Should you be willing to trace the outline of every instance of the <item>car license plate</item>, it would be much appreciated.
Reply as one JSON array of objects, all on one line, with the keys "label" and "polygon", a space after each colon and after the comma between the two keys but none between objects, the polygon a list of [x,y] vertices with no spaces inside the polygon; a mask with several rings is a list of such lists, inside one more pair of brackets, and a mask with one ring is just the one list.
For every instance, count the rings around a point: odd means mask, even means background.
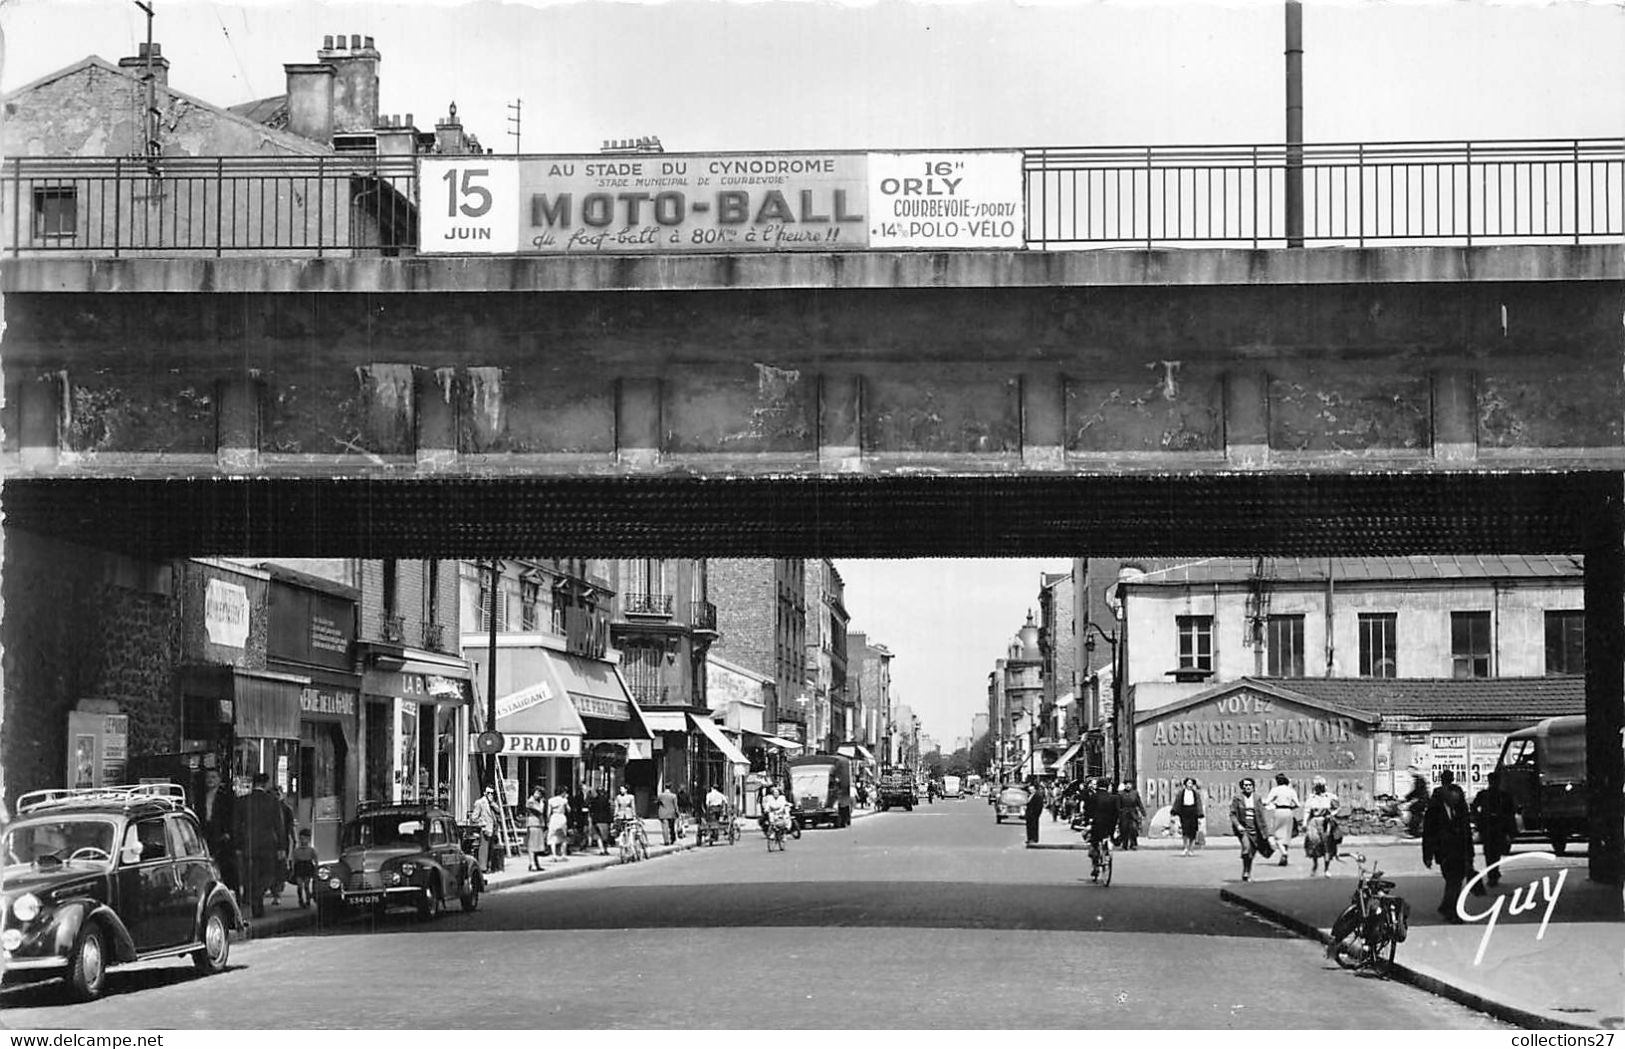
[{"label": "car license plate", "polygon": [[383,901],[384,897],[382,893],[369,893],[365,894],[352,894],[346,898],[346,902],[350,904],[362,905],[379,903]]}]

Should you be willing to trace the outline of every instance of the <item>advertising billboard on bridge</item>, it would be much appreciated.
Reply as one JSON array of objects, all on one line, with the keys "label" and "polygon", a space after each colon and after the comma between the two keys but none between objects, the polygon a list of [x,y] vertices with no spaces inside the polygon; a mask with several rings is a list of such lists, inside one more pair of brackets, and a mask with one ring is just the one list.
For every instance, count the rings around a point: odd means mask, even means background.
[{"label": "advertising billboard on bridge", "polygon": [[474,156],[421,159],[419,251],[425,254],[655,254],[1021,247],[1023,230],[1020,153],[924,153],[890,154],[789,152],[738,154],[604,154],[538,157]]}]

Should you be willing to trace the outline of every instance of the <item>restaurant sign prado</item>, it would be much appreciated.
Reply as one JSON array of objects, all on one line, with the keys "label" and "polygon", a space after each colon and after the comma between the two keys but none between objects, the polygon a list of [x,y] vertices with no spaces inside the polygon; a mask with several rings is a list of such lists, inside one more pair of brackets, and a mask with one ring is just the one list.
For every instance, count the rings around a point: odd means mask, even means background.
[{"label": "restaurant sign prado", "polygon": [[1297,702],[1244,686],[1144,715],[1136,730],[1139,769],[1147,806],[1169,804],[1173,793],[1187,775],[1196,778],[1214,801],[1228,801],[1242,777],[1253,777],[1261,795],[1267,792],[1277,773],[1285,773],[1300,795],[1306,795],[1315,776],[1325,776],[1330,790],[1346,802],[1368,795],[1372,789],[1374,744],[1371,723],[1352,713]]},{"label": "restaurant sign prado", "polygon": [[1020,153],[1008,152],[661,154],[426,158],[420,160],[420,252],[463,254],[648,254],[762,251],[844,251],[868,249],[1020,247],[1025,230]]}]

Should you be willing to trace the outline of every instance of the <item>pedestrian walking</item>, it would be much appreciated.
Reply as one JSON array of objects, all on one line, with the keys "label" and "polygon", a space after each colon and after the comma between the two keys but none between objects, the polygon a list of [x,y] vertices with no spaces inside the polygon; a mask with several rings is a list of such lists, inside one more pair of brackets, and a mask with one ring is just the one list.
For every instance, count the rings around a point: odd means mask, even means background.
[{"label": "pedestrian walking", "polygon": [[200,801],[200,813],[205,843],[219,866],[223,882],[244,896],[237,853],[235,808],[236,796],[230,787],[223,785],[220,771],[210,768],[205,774],[205,785]]},{"label": "pedestrian walking", "polygon": [[[1440,785],[1433,793],[1424,814],[1422,832],[1422,853],[1424,865],[1431,868],[1436,861],[1444,881],[1444,894],[1438,910],[1447,922],[1457,924],[1464,922],[1457,909],[1461,888],[1471,869],[1473,852],[1470,816],[1464,793],[1454,782],[1454,773],[1449,769],[1444,769],[1439,774]],[[1482,894],[1486,891],[1481,883],[1475,883],[1475,893]]]},{"label": "pedestrian walking", "polygon": [[1287,866],[1289,846],[1297,830],[1297,823],[1300,819],[1301,802],[1286,773],[1276,773],[1274,785],[1264,799],[1265,806],[1271,810],[1271,832],[1280,851],[1279,866]]},{"label": "pedestrian walking", "polygon": [[1410,837],[1420,837],[1423,832],[1423,819],[1430,800],[1427,780],[1417,770],[1411,769],[1412,785],[1405,798],[1407,813],[1406,834]]},{"label": "pedestrian walking", "polygon": [[1171,807],[1171,815],[1179,821],[1184,847],[1181,856],[1192,856],[1200,826],[1200,821],[1205,814],[1203,797],[1197,781],[1192,777],[1186,777],[1181,786],[1175,793]]},{"label": "pedestrian walking", "polygon": [[1132,781],[1123,781],[1118,788],[1118,836],[1120,848],[1136,851],[1138,839],[1143,827],[1146,815],[1145,807],[1136,787]]},{"label": "pedestrian walking", "polygon": [[676,823],[678,815],[678,799],[676,794],[667,783],[657,795],[657,815],[662,829],[663,845],[674,845],[676,840]]},{"label": "pedestrian walking", "polygon": [[547,852],[547,836],[548,804],[543,786],[537,783],[533,788],[525,804],[526,814],[526,850],[530,856],[530,870],[541,870],[541,860]]},{"label": "pedestrian walking", "polygon": [[1045,807],[1046,795],[1040,784],[1030,777],[1026,784],[1028,798],[1024,811],[1027,844],[1037,844],[1039,839],[1039,822]]},{"label": "pedestrian walking", "polygon": [[607,855],[611,838],[610,827],[612,816],[612,805],[607,791],[595,789],[588,793],[588,807],[594,836],[598,842],[600,854]]},{"label": "pedestrian walking", "polygon": [[283,817],[283,830],[279,842],[278,857],[279,861],[271,887],[271,903],[280,906],[283,887],[291,878],[291,854],[297,843],[297,819],[291,807],[286,803],[283,790],[280,786],[273,786],[270,791],[280,807]]},{"label": "pedestrian walking", "polygon": [[1511,843],[1517,832],[1515,807],[1511,797],[1500,787],[1500,772],[1493,771],[1488,774],[1486,787],[1475,795],[1470,805],[1470,811],[1482,845],[1488,887],[1495,888],[1500,880],[1499,861],[1510,853]]},{"label": "pedestrian walking", "polygon": [[676,793],[678,806],[677,837],[680,839],[686,836],[686,823],[693,818],[693,801],[686,785],[680,785]]},{"label": "pedestrian walking", "polygon": [[584,851],[588,846],[590,838],[590,816],[585,796],[579,783],[570,795],[570,833],[569,848],[578,852]]},{"label": "pedestrian walking", "polygon": [[1341,838],[1338,816],[1339,801],[1336,795],[1329,792],[1326,778],[1316,775],[1312,782],[1311,793],[1304,803],[1304,853],[1311,861],[1310,878],[1318,873],[1328,877],[1330,864],[1337,856]]},{"label": "pedestrian walking", "polygon": [[310,828],[303,828],[298,831],[298,843],[291,854],[292,874],[297,893],[298,905],[301,909],[307,908],[313,898],[313,885],[318,855],[312,844],[312,833]]},{"label": "pedestrian walking", "polygon": [[1267,816],[1263,801],[1255,793],[1255,781],[1251,778],[1243,778],[1238,785],[1240,792],[1232,801],[1230,811],[1232,831],[1239,840],[1242,865],[1242,881],[1250,881],[1254,856],[1259,855],[1267,859],[1274,853],[1267,830]]},{"label": "pedestrian walking", "polygon": [[498,816],[495,789],[487,786],[473,807],[473,818],[479,829],[480,843],[479,861],[483,873],[489,874],[502,869],[503,859],[498,840]]},{"label": "pedestrian walking", "polygon": [[547,802],[547,841],[552,850],[552,859],[563,860],[568,856],[567,838],[570,809],[566,787],[560,785],[553,798]]},{"label": "pedestrian walking", "polygon": [[261,772],[253,774],[251,791],[237,805],[237,837],[242,847],[244,885],[253,917],[262,917],[265,912],[264,898],[271,888],[273,878],[280,879],[278,868],[286,860],[279,843],[283,841],[286,825],[282,806],[269,791],[269,774]]}]

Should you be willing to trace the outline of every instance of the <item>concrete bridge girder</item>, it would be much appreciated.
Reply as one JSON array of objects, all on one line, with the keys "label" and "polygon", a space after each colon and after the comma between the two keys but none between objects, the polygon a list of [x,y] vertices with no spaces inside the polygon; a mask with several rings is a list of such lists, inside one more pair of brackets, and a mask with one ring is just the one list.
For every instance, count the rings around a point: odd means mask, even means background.
[{"label": "concrete bridge girder", "polygon": [[917,468],[1001,472],[1621,466],[1625,461],[1617,318],[1618,252],[1535,248],[1277,252],[979,253],[885,257],[496,260],[229,260],[25,261],[7,269],[8,457],[23,470],[116,475],[126,470],[477,473],[493,470],[563,474],[639,471],[837,473]]}]

